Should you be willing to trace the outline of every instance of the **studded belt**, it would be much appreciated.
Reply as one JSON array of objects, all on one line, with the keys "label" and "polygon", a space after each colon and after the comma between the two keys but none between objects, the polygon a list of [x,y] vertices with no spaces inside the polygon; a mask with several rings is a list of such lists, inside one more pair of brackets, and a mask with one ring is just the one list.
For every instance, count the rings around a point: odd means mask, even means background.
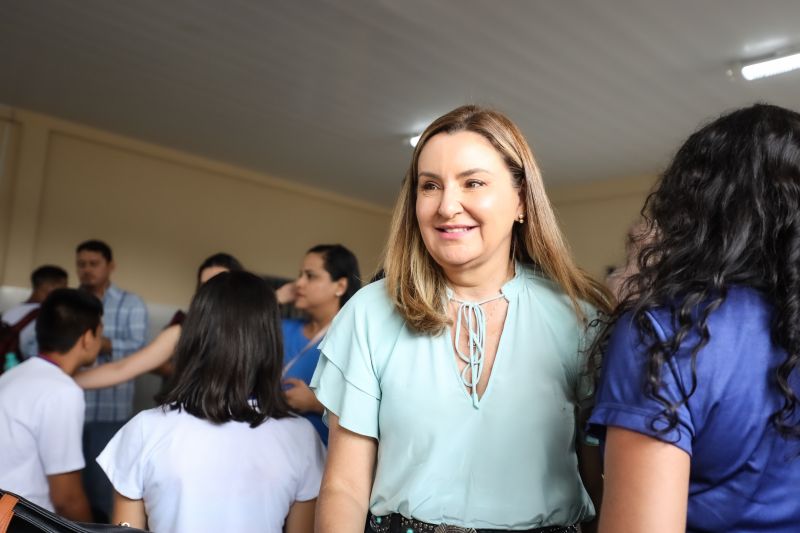
[{"label": "studded belt", "polygon": [[[432,524],[405,517],[397,513],[385,516],[376,516],[370,513],[368,519],[366,533],[497,533],[510,530],[478,529],[446,524]],[[515,530],[519,533],[578,533],[578,528],[575,524],[568,526],[550,526],[525,530]]]}]

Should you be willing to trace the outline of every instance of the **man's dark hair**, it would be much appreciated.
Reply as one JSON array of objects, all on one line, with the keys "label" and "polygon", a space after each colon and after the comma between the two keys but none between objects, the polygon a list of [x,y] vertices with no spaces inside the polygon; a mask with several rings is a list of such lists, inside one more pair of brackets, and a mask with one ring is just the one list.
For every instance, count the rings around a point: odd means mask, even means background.
[{"label": "man's dark hair", "polygon": [[156,399],[166,409],[184,410],[195,417],[219,424],[231,421],[247,422],[254,428],[269,418],[282,418],[290,414],[281,386],[281,376],[283,361],[283,349],[277,301],[266,281],[256,275],[242,271],[232,271],[218,274],[200,287],[192,300],[175,352],[176,367],[172,383],[167,393]]},{"label": "man's dark hair", "polygon": [[43,352],[52,352],[65,353],[69,351],[86,331],[97,332],[103,313],[103,306],[99,299],[87,292],[75,289],[63,288],[52,291],[41,305],[40,310],[36,323],[36,334],[39,350]]},{"label": "man's dark hair", "polygon": [[68,278],[68,273],[60,267],[52,265],[44,265],[34,270],[31,275],[31,284],[34,290],[46,283],[66,282]]},{"label": "man's dark hair", "polygon": [[94,239],[83,242],[76,247],[76,254],[82,251],[88,251],[100,253],[104,257],[107,262],[111,262],[113,258],[112,251],[109,245],[102,241]]}]

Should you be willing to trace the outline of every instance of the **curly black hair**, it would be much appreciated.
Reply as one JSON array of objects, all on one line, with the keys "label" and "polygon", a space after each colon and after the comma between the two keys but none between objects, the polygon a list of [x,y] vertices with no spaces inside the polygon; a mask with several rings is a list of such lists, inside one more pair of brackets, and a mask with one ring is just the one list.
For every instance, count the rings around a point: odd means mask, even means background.
[{"label": "curly black hair", "polygon": [[[790,376],[798,371],[800,354],[800,114],[774,105],[758,104],[726,114],[693,133],[678,151],[641,210],[649,226],[643,234],[653,237],[642,245],[637,260],[639,271],[626,282],[626,297],[606,320],[605,328],[591,349],[594,362],[600,358],[615,323],[628,312],[647,350],[645,393],[664,406],[660,417],[668,424],[659,424],[661,435],[670,431],[678,424],[677,409],[688,401],[697,388],[696,359],[709,340],[708,318],[725,301],[728,289],[735,285],[759,290],[773,306],[772,339],[786,354],[775,375],[776,386],[783,398],[782,405],[769,419],[785,437],[800,438],[800,426],[795,415],[798,410],[798,394],[790,384]],[[693,332],[699,340],[690,349],[692,372],[691,384],[677,402],[670,400],[662,391],[662,369]],[[675,327],[673,335],[663,341],[659,340],[647,313],[658,308],[667,310]]]}]

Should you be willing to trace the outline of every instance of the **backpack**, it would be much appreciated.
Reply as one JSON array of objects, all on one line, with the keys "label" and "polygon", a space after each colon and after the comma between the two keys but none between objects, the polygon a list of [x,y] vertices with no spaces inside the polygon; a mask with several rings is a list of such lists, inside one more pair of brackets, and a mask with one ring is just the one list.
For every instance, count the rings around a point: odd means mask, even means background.
[{"label": "backpack", "polygon": [[[19,337],[22,330],[37,318],[40,310],[38,306],[30,311],[21,320],[12,325],[0,320],[0,357],[4,357],[5,354],[12,353],[18,356],[21,361],[23,358],[20,352],[20,341]],[[3,371],[3,367],[0,364],[0,375]]]}]

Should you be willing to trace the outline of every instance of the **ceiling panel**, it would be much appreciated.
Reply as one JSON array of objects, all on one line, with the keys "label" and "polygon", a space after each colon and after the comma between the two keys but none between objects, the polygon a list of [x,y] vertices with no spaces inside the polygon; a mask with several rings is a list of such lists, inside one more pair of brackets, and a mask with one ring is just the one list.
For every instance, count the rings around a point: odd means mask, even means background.
[{"label": "ceiling panel", "polygon": [[531,1],[527,0],[288,1],[194,0],[116,2],[85,0],[79,2],[0,0],[0,102],[62,117],[384,205],[391,204],[411,154],[405,138],[419,132],[431,119],[465,102],[493,105],[510,115],[528,135],[550,184],[657,173],[678,143],[700,123],[732,107],[762,100],[800,109],[800,73],[748,83],[726,77],[726,69],[736,61],[800,44],[800,1],[694,0]]}]

